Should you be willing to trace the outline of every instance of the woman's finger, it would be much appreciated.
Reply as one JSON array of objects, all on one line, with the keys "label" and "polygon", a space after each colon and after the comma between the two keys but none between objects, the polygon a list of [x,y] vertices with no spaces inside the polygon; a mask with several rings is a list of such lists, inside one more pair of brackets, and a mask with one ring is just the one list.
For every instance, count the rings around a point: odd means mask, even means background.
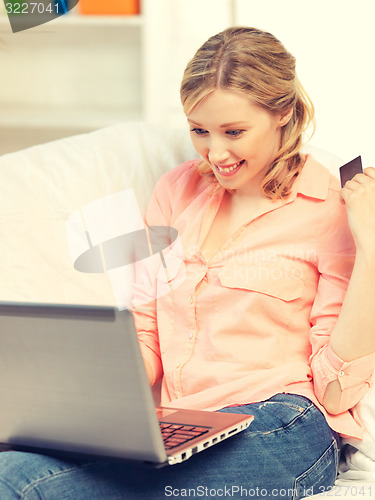
[{"label": "woman's finger", "polygon": [[366,186],[367,184],[371,185],[375,180],[375,168],[371,167],[369,167],[365,169],[363,173],[359,173],[355,175],[352,179],[346,182],[344,188],[351,190],[359,189],[361,185],[362,186]]}]

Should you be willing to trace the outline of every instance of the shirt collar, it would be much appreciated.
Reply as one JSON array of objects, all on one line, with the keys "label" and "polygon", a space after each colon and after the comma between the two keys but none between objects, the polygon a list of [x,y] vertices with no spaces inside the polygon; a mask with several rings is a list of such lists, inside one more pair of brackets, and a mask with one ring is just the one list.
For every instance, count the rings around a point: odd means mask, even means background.
[{"label": "shirt collar", "polygon": [[[290,195],[285,200],[269,200],[274,204],[278,201],[282,205],[295,199],[298,194],[301,194],[308,197],[320,200],[325,200],[328,195],[330,183],[330,173],[327,168],[321,164],[310,155],[306,155],[305,163],[298,177],[292,186]],[[214,183],[214,186],[209,186],[208,189],[211,195],[218,195],[223,196],[225,190],[218,183]]]},{"label": "shirt collar", "polygon": [[312,157],[307,155],[305,163],[300,174],[292,187],[292,195],[297,196],[297,194],[301,194],[305,196],[321,200],[325,200],[328,196],[330,181],[330,175],[329,171]]}]

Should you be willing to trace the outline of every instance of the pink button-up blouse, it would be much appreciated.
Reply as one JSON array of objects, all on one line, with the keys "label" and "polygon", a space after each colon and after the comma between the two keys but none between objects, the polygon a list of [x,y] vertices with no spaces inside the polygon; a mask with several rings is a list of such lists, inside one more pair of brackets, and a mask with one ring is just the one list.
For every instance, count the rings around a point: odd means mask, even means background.
[{"label": "pink button-up blouse", "polygon": [[[292,187],[291,195],[285,200],[269,200],[267,208],[250,219],[231,236],[208,263],[202,255],[200,248],[212,224],[225,192],[217,183],[210,183],[197,172],[198,160],[188,162],[168,172],[158,181],[146,215],[146,224],[170,226],[178,230],[183,252],[168,270],[168,275],[162,270],[149,277],[149,286],[156,290],[170,285],[169,293],[152,292],[156,298],[133,308],[142,354],[152,367],[154,382],[161,380],[161,404],[165,406],[212,410],[228,406],[264,400],[279,392],[300,394],[309,398],[323,411],[331,427],[343,435],[361,437],[362,429],[350,410],[366,392],[370,384],[375,361],[375,354],[350,362],[344,362],[330,349],[329,340],[343,301],[353,265],[355,250],[346,215],[346,208],[339,198],[340,184],[324,167],[308,156],[302,171]],[[327,385],[337,379],[342,387],[341,414],[329,415],[321,405]],[[146,293],[144,279],[136,295]]]}]

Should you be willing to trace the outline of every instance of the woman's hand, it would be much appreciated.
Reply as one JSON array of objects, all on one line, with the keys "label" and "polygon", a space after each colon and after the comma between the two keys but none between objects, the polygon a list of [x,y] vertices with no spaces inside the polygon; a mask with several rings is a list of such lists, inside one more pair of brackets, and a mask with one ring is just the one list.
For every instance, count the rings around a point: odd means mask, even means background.
[{"label": "woman's hand", "polygon": [[350,181],[347,181],[344,187],[341,191],[342,198],[346,204],[349,224],[356,246],[357,252],[364,253],[364,255],[375,258],[375,168],[365,168],[364,173],[355,175]]}]

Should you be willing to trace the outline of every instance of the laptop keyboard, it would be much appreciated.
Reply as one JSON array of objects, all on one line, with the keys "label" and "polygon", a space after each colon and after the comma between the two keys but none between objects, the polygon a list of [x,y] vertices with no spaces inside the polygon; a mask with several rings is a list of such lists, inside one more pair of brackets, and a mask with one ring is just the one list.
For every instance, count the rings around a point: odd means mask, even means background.
[{"label": "laptop keyboard", "polygon": [[164,442],[165,447],[167,450],[181,445],[208,432],[209,428],[197,426],[193,426],[177,424],[173,424],[165,422],[160,422],[160,426],[162,435]]}]

